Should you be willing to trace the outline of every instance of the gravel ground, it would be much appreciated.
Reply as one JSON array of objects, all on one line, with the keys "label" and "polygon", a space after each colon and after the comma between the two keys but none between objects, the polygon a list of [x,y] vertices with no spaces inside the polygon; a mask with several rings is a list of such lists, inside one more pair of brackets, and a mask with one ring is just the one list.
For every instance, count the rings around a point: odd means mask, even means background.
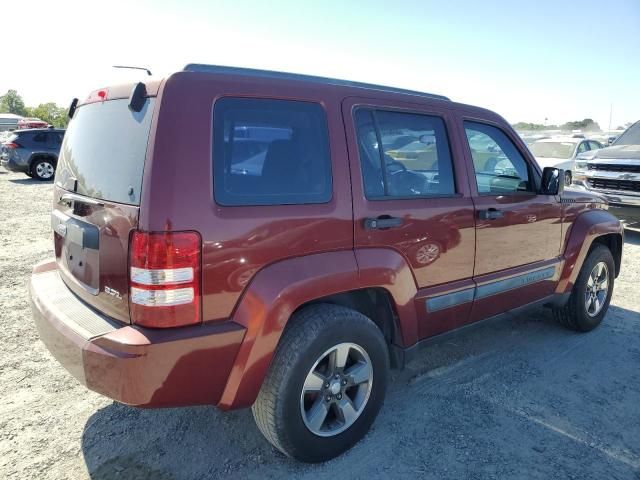
[{"label": "gravel ground", "polygon": [[394,374],[384,408],[367,437],[348,453],[323,465],[301,465],[279,454],[261,437],[248,410],[223,414],[212,408],[141,410],[119,405],[82,387],[58,365],[38,339],[28,306],[26,283],[33,264],[52,255],[49,215],[52,187],[0,169],[0,312],[3,325],[0,346],[0,478],[41,479],[128,478],[178,479],[227,477],[236,478],[456,478],[591,478],[640,479],[640,234],[628,231],[621,274],[617,281],[611,308],[602,326],[590,334],[575,334],[556,325],[545,309],[488,324],[426,351],[404,371]]}]

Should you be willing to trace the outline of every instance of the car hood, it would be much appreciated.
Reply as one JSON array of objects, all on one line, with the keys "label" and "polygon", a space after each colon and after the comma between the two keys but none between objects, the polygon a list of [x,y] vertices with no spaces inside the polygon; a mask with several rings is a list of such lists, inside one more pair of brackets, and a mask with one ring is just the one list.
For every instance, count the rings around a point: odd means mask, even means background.
[{"label": "car hood", "polygon": [[585,158],[589,160],[625,159],[636,160],[640,161],[640,145],[623,145],[615,146],[616,145],[591,152],[591,155],[585,156],[580,158]]},{"label": "car hood", "polygon": [[571,163],[573,159],[569,158],[565,158],[545,157],[535,157],[537,162],[542,168],[547,167],[551,167],[562,164]]}]

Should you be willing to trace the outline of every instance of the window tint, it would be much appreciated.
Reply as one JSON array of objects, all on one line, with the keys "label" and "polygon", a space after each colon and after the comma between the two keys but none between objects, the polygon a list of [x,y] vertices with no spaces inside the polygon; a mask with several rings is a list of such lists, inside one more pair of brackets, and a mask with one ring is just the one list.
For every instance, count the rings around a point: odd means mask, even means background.
[{"label": "window tint", "polygon": [[590,148],[591,150],[595,150],[603,148],[601,144],[599,142],[593,141],[589,141]]},{"label": "window tint", "polygon": [[455,193],[452,163],[444,121],[439,117],[423,115],[365,109],[358,109],[355,114],[361,165],[366,197],[371,199],[392,198],[406,198],[424,196],[451,195]]},{"label": "window tint", "polygon": [[47,140],[47,134],[45,133],[39,133],[33,136],[33,141],[39,143],[45,143]]},{"label": "window tint", "polygon": [[518,150],[506,134],[499,129],[489,125],[473,122],[464,122],[465,129],[471,152],[475,171],[478,190],[480,194],[502,195],[517,192],[533,191],[529,170],[526,162]]},{"label": "window tint", "polygon": [[273,205],[327,203],[333,194],[326,114],[319,104],[296,101],[224,98],[216,102],[214,110],[214,194],[216,202],[222,205]]}]

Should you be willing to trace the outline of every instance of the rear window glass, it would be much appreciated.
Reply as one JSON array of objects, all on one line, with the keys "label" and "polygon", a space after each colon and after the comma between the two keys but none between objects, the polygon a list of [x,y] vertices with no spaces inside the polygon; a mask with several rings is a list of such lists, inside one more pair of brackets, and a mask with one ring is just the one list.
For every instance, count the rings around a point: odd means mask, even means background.
[{"label": "rear window glass", "polygon": [[213,148],[214,170],[214,194],[216,202],[221,205],[276,205],[325,203],[330,201],[332,193],[331,168],[326,115],[320,104],[297,101],[254,99],[224,98],[216,102],[214,110],[214,137]]},{"label": "rear window glass", "polygon": [[155,98],[148,98],[140,112],[133,112],[128,107],[129,99],[122,99],[93,103],[79,107],[76,111],[64,136],[56,176],[56,184],[68,190],[74,190],[74,183],[76,193],[108,201],[139,205],[144,164]]}]

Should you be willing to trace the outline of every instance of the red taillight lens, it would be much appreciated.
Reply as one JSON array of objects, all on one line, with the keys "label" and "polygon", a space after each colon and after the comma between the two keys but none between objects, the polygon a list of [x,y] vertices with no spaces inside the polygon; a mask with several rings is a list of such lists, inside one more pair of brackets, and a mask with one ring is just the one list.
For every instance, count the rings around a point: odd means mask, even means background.
[{"label": "red taillight lens", "polygon": [[130,246],[130,312],[133,323],[149,327],[172,327],[196,324],[201,321],[200,309],[201,299],[200,275],[201,253],[201,238],[197,232],[170,232],[152,233],[136,231],[131,235]]},{"label": "red taillight lens", "polygon": [[11,149],[16,149],[21,147],[21,145],[17,143],[13,142],[8,142],[10,143],[5,143],[2,145],[6,148]]}]

